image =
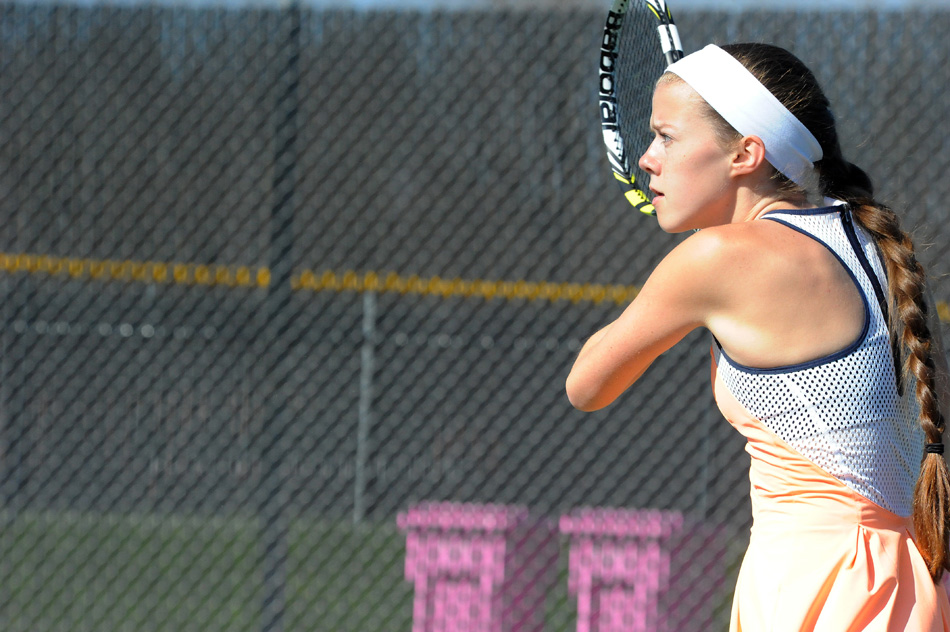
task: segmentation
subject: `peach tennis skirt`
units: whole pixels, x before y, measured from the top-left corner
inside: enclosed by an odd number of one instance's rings
[[[916,546],[910,517],[901,517],[869,501],[795,451],[743,408],[718,377],[714,360],[711,371],[716,402],[726,419],[747,439],[746,451],[751,455],[750,477],[753,520],[750,543],[741,567],[733,603],[730,632],[857,632],[950,631],[950,605],[945,588],[935,585]]]

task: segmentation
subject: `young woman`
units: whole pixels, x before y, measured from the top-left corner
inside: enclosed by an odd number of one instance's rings
[[[568,398],[580,410],[597,410],[611,403],[643,374],[653,360],[697,327],[706,327],[714,336],[712,374],[716,402],[727,420],[749,440],[754,524],[735,594],[731,630],[753,631],[950,630],[950,604],[939,582],[949,563],[950,477],[942,452],[949,388],[945,360],[936,338],[939,329],[925,300],[925,274],[893,211],[875,201],[867,174],[843,159],[830,106],[811,72],[788,51],[767,45],[745,44],[706,48],[670,66],[655,88],[651,125],[655,138],[639,164],[649,174],[659,226],[670,233],[702,228],[683,241],[658,264],[635,299],[616,320],[594,334],[582,348],[567,380]]]

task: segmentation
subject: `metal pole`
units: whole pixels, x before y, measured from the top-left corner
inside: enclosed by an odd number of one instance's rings
[[[262,628],[263,632],[282,632],[284,620],[289,530],[288,506],[291,492],[286,486],[281,469],[283,458],[281,440],[289,424],[286,402],[286,374],[291,371],[283,345],[289,343],[284,338],[287,328],[284,322],[291,317],[291,277],[293,261],[293,225],[296,176],[300,70],[301,9],[295,2],[288,7],[287,58],[278,75],[277,91],[278,97],[275,106],[275,146],[273,192],[274,202],[271,215],[270,283],[267,296],[265,348],[270,359],[266,377],[268,387],[265,402],[260,446],[261,482],[259,513],[261,528],[263,589]]]
[[[361,353],[361,364],[359,410],[357,434],[357,447],[355,475],[353,520],[355,524],[361,522],[365,516],[366,468],[368,457],[368,448],[369,434],[372,423],[373,377],[375,369],[375,342],[376,296],[373,291],[365,291],[363,302],[364,309],[362,326],[363,342]]]

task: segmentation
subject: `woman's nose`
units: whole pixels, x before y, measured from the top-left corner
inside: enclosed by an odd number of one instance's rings
[[[657,162],[655,158],[652,154],[652,143],[639,159],[638,164],[641,170],[652,175],[657,175]]]

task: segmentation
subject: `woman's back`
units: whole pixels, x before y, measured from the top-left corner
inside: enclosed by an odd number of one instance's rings
[[[924,439],[917,417],[912,385],[902,390],[893,358],[886,303],[882,301],[886,276],[873,239],[861,228],[855,225],[846,206],[802,211],[775,211],[760,221],[779,225],[799,233],[829,252],[859,295],[861,328],[844,345],[801,361],[766,368],[746,365],[724,349],[719,350],[717,368],[725,387],[743,408],[783,442],[865,498],[902,517],[910,516],[914,486],[919,473],[919,451]],[[811,315],[813,308],[807,304],[800,312]]]
[[[726,303],[708,318],[706,325],[732,359],[744,365],[760,368],[773,368],[809,361],[829,355],[850,345],[861,334],[865,319],[864,302],[852,276],[836,255],[820,242],[778,222],[762,220],[713,228],[721,242],[723,270],[716,274]]]

